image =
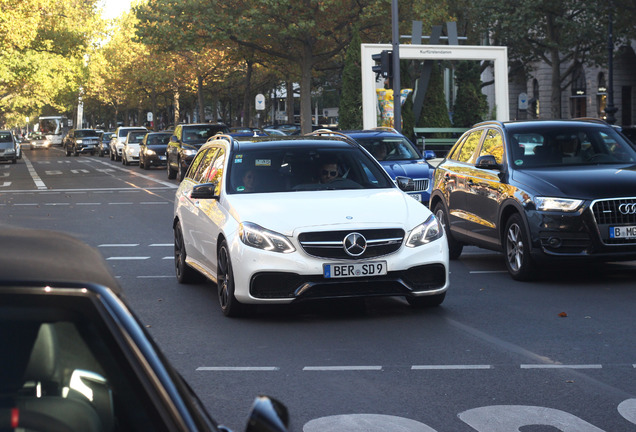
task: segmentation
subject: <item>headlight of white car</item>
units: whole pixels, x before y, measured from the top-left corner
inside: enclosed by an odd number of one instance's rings
[[[78,144],[82,144],[83,142],[83,140],[81,139],[77,139],[76,142]]]
[[[247,245],[255,248],[282,253],[290,253],[295,251],[294,247],[284,235],[266,229],[258,225],[248,222],[244,222],[239,225],[239,236],[242,242]]]
[[[433,215],[430,215],[428,219],[423,223],[414,228],[409,235],[406,244],[407,247],[417,247],[429,243],[442,237],[443,233],[443,229],[437,218]]]
[[[584,200],[562,198],[542,197],[533,198],[538,211],[551,211],[574,212],[580,207]]]
[[[184,155],[187,156],[194,156],[197,152],[197,150],[193,149],[184,149],[183,152]]]

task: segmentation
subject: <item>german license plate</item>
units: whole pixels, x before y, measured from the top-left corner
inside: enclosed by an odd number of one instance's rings
[[[636,239],[636,226],[622,226],[620,227],[610,227],[609,230],[610,238],[617,239]]]
[[[323,264],[323,276],[327,278],[364,277],[386,275],[387,273],[387,266],[385,261],[380,261],[378,262],[355,263],[349,264]]]
[[[416,193],[418,194],[410,194],[408,195],[417,201],[420,202],[422,202],[422,197],[420,193]]]
[[[166,156],[159,156],[159,159],[162,161],[166,160]]]

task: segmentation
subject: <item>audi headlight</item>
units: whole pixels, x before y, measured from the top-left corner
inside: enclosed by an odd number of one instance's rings
[[[82,144],[83,142],[83,140],[81,139],[77,139],[76,142],[76,144]]]
[[[151,156],[156,155],[156,152],[155,151],[150,149],[146,149],[145,152],[146,155],[150,155]]]
[[[430,215],[428,219],[423,223],[414,228],[409,234],[406,244],[407,247],[417,247],[429,243],[442,237],[443,235],[443,228],[436,217],[434,215]]]
[[[583,204],[583,200],[571,199],[564,198],[542,197],[533,198],[538,211],[551,211],[574,212]]]
[[[284,235],[266,229],[258,225],[248,222],[240,223],[239,230],[239,237],[243,243],[254,248],[283,253],[290,253],[295,251],[294,247]]]

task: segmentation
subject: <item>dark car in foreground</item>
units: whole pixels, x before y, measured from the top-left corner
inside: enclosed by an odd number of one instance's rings
[[[636,151],[616,129],[602,121],[559,121],[487,122],[477,124],[460,138],[436,170],[430,206],[445,226],[451,258],[459,258],[465,243],[503,252],[508,271],[515,280],[527,280],[539,276],[541,262],[578,261],[590,260],[605,261],[636,260]]]
[[[229,432],[227,428],[220,426],[208,415],[199,399],[166,359],[128,305],[117,282],[97,250],[66,234],[40,230],[29,230],[4,226],[0,233],[0,335],[0,430],[87,432],[98,431],[214,431]],[[285,407],[274,399],[258,396],[248,422],[247,431],[284,431],[287,416]]]
[[[182,180],[189,165],[200,147],[211,137],[219,133],[225,133],[229,132],[229,128],[225,125],[221,124],[212,124],[203,123],[199,124],[182,124],[177,126],[173,132],[166,152],[167,158],[167,175],[168,179],[175,179]]]
[[[167,163],[166,151],[168,143],[172,134],[171,132],[151,132],[146,134],[139,146],[140,147],[139,156],[139,167],[143,169],[148,169],[153,166],[160,167],[165,167]]]
[[[408,138],[391,128],[381,127],[376,129],[349,131],[316,130],[312,135],[344,135],[350,137],[360,144],[376,158],[394,181],[398,177],[407,177],[413,179],[413,189],[408,192],[411,197],[428,206],[434,169],[427,161],[434,158],[435,154],[429,150],[423,155],[411,142]]]

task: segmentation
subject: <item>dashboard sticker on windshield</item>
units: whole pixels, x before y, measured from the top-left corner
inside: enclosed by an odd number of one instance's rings
[[[267,159],[256,159],[255,162],[255,166],[259,166],[270,167],[271,165],[271,160]]]
[[[242,154],[236,154],[235,156],[234,163],[237,164],[243,163],[242,162]]]
[[[515,165],[519,166],[523,165],[523,161],[524,160],[518,159],[514,161]]]

